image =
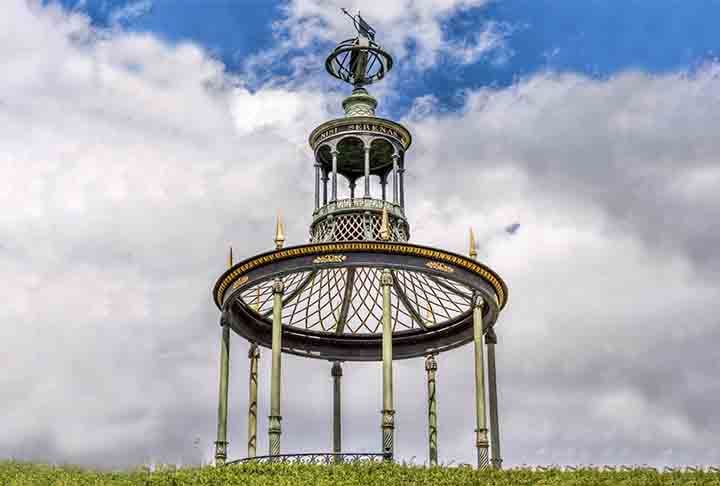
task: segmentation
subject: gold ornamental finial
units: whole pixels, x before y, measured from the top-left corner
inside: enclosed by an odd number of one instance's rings
[[[469,233],[469,256],[474,259],[477,258],[477,247],[475,239],[475,236],[472,228],[471,226]]]
[[[228,268],[232,267],[233,265],[233,253],[232,246],[229,247],[228,264]]]
[[[278,211],[276,223],[276,232],[274,241],[277,249],[281,249],[283,247],[285,240],[283,225],[281,215],[279,211]]]
[[[387,208],[383,208],[382,215],[380,230],[380,239],[386,241],[390,240],[390,235],[391,235],[390,231],[389,218]]]

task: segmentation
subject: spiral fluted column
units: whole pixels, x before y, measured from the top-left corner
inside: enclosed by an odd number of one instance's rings
[[[258,397],[257,393],[258,387],[258,365],[260,354],[258,346],[253,343],[250,347],[248,354],[249,362],[249,395],[248,418],[248,424],[247,457],[256,457],[257,441],[257,419]]]
[[[430,466],[437,465],[438,458],[437,441],[437,408],[436,385],[436,381],[437,363],[433,354],[426,357],[425,366],[427,373],[428,403],[428,435],[429,453],[428,460]]]

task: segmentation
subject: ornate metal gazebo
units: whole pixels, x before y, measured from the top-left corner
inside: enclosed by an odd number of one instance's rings
[[[359,16],[353,17],[359,36],[340,43],[326,60],[326,70],[333,76],[355,86],[351,95],[343,101],[345,116],[325,122],[310,133],[309,144],[315,156],[315,208],[310,229],[310,243],[287,248],[280,218],[276,226],[275,249],[233,264],[231,252],[228,270],[220,276],[213,290],[214,301],[221,311],[222,336],[217,438],[215,452],[216,465],[227,463],[227,405],[230,330],[251,342],[247,457],[241,461],[307,456],[281,454],[281,424],[280,401],[282,352],[331,362],[331,373],[334,383],[333,406],[333,452],[318,455],[341,460],[344,455],[341,445],[341,362],[382,361],[383,397],[381,416],[381,451],[365,455],[394,459],[393,360],[424,357],[427,374],[429,463],[437,464],[437,414],[436,375],[438,354],[472,342],[475,350],[476,442],[479,468],[501,466],[495,371],[495,323],[507,300],[507,287],[497,274],[478,261],[471,229],[469,257],[438,249],[408,243],[410,231],[405,212],[405,156],[411,144],[411,134],[403,125],[375,116],[377,102],[363,87],[383,78],[392,67],[392,57],[374,41],[374,30]],[[269,455],[257,457],[257,372],[260,347],[272,349]],[[350,198],[338,199],[339,176],[348,184]],[[363,181],[362,196],[356,194],[356,181]],[[486,372],[490,410],[486,408]]]

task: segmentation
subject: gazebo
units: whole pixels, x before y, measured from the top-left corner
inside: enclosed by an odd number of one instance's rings
[[[405,126],[375,115],[377,102],[364,87],[383,78],[393,66],[393,58],[375,42],[375,32],[359,15],[353,18],[359,36],[339,43],[324,63],[329,74],[354,86],[352,94],[343,101],[344,116],[322,123],[309,135],[309,145],[314,154],[314,208],[308,244],[286,247],[282,222],[277,219],[275,249],[234,263],[230,253],[229,268],[217,279],[212,296],[221,313],[220,383],[215,461],[219,465],[229,462],[313,458],[340,460],[350,457],[394,459],[393,360],[424,357],[427,375],[428,463],[437,465],[437,356],[441,353],[473,342],[474,356],[477,466],[481,468],[501,466],[495,369],[496,322],[507,301],[507,286],[495,272],[478,260],[471,229],[469,256],[409,243],[410,229],[405,212],[405,188],[406,154],[413,138]],[[333,451],[310,454],[281,454],[281,365],[283,352],[329,362],[333,383]],[[379,452],[368,454],[343,453],[341,434],[341,382],[343,362],[381,361],[383,386]],[[231,331],[250,342],[248,428],[247,457],[228,462],[227,414],[229,351]],[[268,455],[257,456],[257,372],[261,347],[272,351]],[[350,198],[338,199],[338,183],[348,184]],[[363,189],[355,191],[359,180]]]

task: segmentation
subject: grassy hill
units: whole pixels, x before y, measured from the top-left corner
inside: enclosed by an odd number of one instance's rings
[[[42,485],[63,486],[77,485],[98,486],[183,486],[187,485],[210,486],[291,486],[313,485],[394,486],[423,485],[434,486],[455,485],[538,486],[602,486],[619,485],[626,486],[667,485],[720,486],[720,472],[659,472],[653,469],[637,469],[626,471],[602,471],[591,469],[564,471],[557,469],[538,471],[524,469],[478,472],[468,467],[450,468],[442,467],[430,468],[392,464],[363,463],[334,465],[277,464],[273,465],[248,464],[218,468],[211,467],[174,469],[170,468],[155,471],[141,470],[122,472],[101,472],[72,467],[59,467],[7,461],[0,463],[0,486]]]

